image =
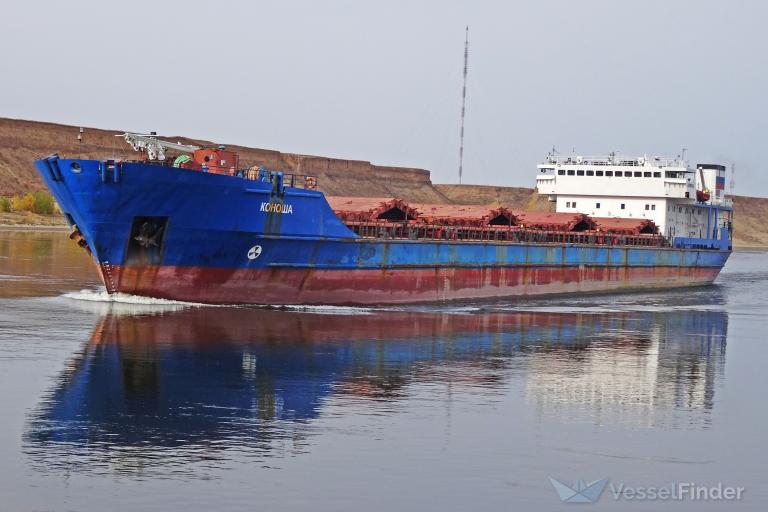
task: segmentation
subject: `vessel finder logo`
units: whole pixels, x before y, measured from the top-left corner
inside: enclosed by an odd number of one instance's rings
[[[576,481],[573,485],[567,484],[551,477],[548,478],[563,503],[594,503],[599,499],[605,487],[608,482],[607,478],[587,483],[582,480]]]

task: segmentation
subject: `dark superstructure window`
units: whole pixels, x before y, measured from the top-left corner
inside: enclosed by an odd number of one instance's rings
[[[566,174],[565,170],[561,169],[558,170],[558,175],[560,175],[561,176]]]
[[[634,177],[642,177],[643,173],[640,171],[635,171],[634,173]]]
[[[600,209],[601,205],[602,204],[598,202],[597,204],[596,202],[596,209]]]
[[[623,202],[620,206],[620,209],[624,210],[625,209],[625,205]]]
[[[608,177],[612,177],[613,175],[613,171],[605,171],[605,175]]]
[[[622,171],[616,171],[615,174],[616,177],[620,177],[624,175],[623,174]]]
[[[568,170],[567,173],[568,176],[573,176],[575,175],[575,171],[573,170]]]
[[[594,171],[590,170],[587,170],[586,173],[587,176],[594,176]]]
[[[652,177],[652,173],[649,171],[647,171],[643,173],[643,176],[647,178],[648,178]]]
[[[661,178],[661,172],[655,171],[657,172],[653,172],[653,177],[656,178]]]
[[[584,170],[577,170],[577,176],[584,176]]]
[[[597,171],[596,172],[596,176],[602,176],[604,175],[604,171],[600,170],[599,170]]]

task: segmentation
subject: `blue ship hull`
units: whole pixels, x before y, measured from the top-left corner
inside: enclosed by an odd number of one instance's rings
[[[93,160],[69,160],[53,156],[35,163],[70,223],[78,228],[98,265],[107,290],[193,302],[247,304],[336,304],[359,305],[405,303],[703,285],[713,281],[729,256],[729,240],[716,241],[708,248],[676,247],[612,246],[589,244],[430,240],[360,238],[336,217],[322,193],[273,183],[138,162],[115,163]]]

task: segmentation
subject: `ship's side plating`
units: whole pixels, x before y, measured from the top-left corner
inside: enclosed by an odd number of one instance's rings
[[[402,303],[644,288],[676,287],[711,283],[730,254],[728,250],[564,244],[507,243],[434,240],[392,240],[359,238],[338,219],[320,192],[283,186],[278,180],[272,183],[142,163],[60,159],[53,156],[35,163],[71,224],[78,227],[99,265],[107,290],[196,302],[270,304],[363,304]]]

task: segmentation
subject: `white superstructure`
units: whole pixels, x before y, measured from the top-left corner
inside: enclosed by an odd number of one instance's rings
[[[624,157],[612,154],[604,157],[560,156],[549,155],[545,161],[537,166],[537,190],[556,203],[556,211],[582,213],[595,217],[646,218],[652,220],[659,228],[659,232],[671,238],[719,239],[720,228],[730,226],[730,202],[724,197],[725,166],[700,163],[695,169],[682,160],[657,157]]]

